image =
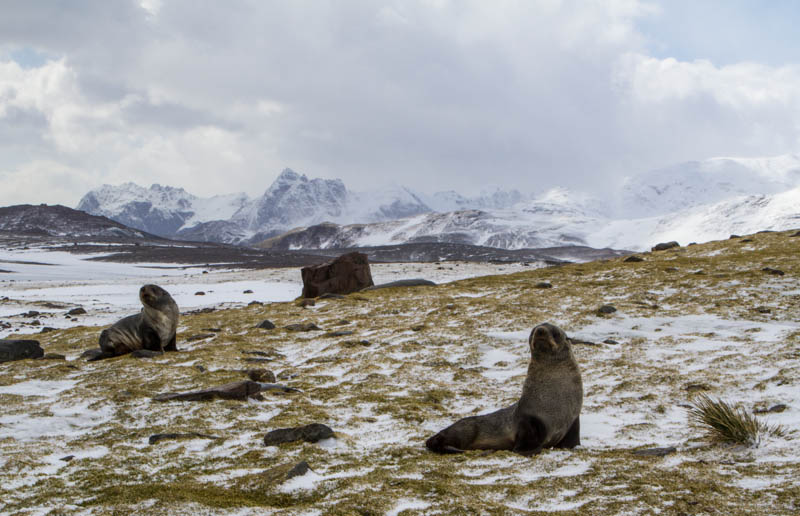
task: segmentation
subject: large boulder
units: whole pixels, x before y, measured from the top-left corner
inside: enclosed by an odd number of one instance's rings
[[[0,340],[0,362],[4,362],[34,358],[39,358],[44,356],[44,352],[37,340]]]
[[[318,265],[305,267],[301,269],[303,284],[303,297],[308,298],[317,297],[325,293],[348,294],[374,285],[372,278],[367,255],[359,252],[353,252],[341,256],[331,261]]]

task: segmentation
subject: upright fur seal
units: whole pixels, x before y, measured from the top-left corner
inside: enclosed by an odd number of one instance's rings
[[[90,359],[95,360],[117,356],[138,350],[165,351],[176,351],[176,332],[179,314],[178,306],[168,292],[156,285],[149,284],[141,287],[139,294],[139,298],[143,305],[140,313],[123,318],[101,332],[99,339],[100,353],[95,353]]]
[[[570,341],[560,328],[547,322],[534,327],[529,337],[531,359],[520,399],[512,405],[489,414],[464,418],[441,431],[427,440],[426,445],[430,450],[440,453],[455,453],[470,449],[511,450],[524,455],[538,454],[544,447],[572,448],[580,444],[579,416],[582,405],[583,390],[580,370],[572,353]]]

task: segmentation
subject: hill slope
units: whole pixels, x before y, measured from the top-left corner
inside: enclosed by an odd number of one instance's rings
[[[57,505],[63,513],[112,512],[119,514],[300,514],[468,513],[521,514],[542,511],[576,514],[660,513],[795,514],[800,504],[800,453],[794,439],[769,437],[757,449],[716,444],[687,422],[685,406],[699,392],[741,404],[746,411],[780,406],[769,420],[795,430],[800,426],[800,239],[784,231],[645,254],[643,262],[630,263],[617,259],[471,279],[432,287],[379,290],[319,301],[312,308],[283,303],[183,316],[177,341],[181,352],[143,361],[128,357],[86,364],[75,357],[96,341],[100,328],[79,327],[40,335],[45,351],[65,354],[68,360],[32,360],[1,364],[0,498],[9,512],[46,510]],[[423,448],[425,438],[459,418],[507,406],[518,398],[528,362],[527,336],[534,324],[550,320],[582,343],[573,347],[583,373],[585,395],[581,421],[582,446],[572,451],[548,450],[529,458],[506,452],[437,456]],[[265,401],[155,402],[155,394],[206,388],[246,378],[241,370],[254,367],[272,368],[279,380],[302,392],[265,395]],[[337,435],[332,440],[265,447],[262,439],[269,430],[312,423],[327,423]],[[634,456],[631,450],[671,446],[678,450],[665,458]],[[203,434],[148,444],[153,433]],[[297,333],[283,326],[312,321],[323,330]],[[287,481],[288,470],[305,460],[312,470]],[[614,303],[618,312],[600,317],[595,311],[603,303]],[[278,326],[272,331],[254,327],[267,316]],[[552,283],[551,289],[533,289],[541,280]],[[783,276],[762,271],[765,266],[785,272]]]

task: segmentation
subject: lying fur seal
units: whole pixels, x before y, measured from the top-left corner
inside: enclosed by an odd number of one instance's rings
[[[425,444],[430,450],[440,453],[455,453],[473,449],[496,450],[511,450],[526,455],[538,454],[544,447],[572,448],[580,444],[579,416],[582,405],[583,390],[579,367],[572,353],[570,342],[563,330],[552,324],[545,323],[537,326],[532,330],[529,339],[531,358],[520,400],[512,405],[489,414],[464,418],[429,438]]]
[[[101,332],[99,339],[100,353],[95,352],[89,360],[96,360],[126,354],[136,350],[165,351],[176,351],[176,331],[179,313],[178,306],[168,292],[156,285],[148,284],[140,288],[139,298],[143,305],[142,311],[138,314],[126,317],[120,320]]]

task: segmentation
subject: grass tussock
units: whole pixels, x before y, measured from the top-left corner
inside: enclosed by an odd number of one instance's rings
[[[724,442],[729,442],[757,447],[760,443],[763,436],[787,437],[789,432],[781,425],[769,425],[741,407],[735,407],[721,400],[712,398],[705,394],[700,394],[695,399],[689,413],[690,420],[707,430],[712,439]]]

